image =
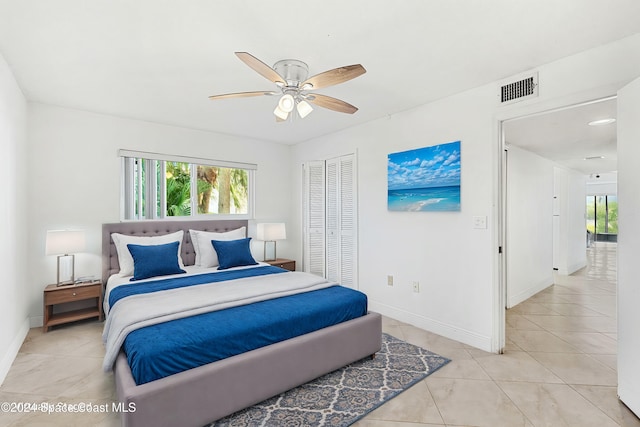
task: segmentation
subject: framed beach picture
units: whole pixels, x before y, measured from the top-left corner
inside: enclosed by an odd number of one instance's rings
[[[388,211],[460,211],[460,178],[461,174],[460,151],[460,141],[401,152],[388,154]]]

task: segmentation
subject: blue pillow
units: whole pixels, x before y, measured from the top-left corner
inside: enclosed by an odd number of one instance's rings
[[[167,244],[155,245],[144,245],[126,244],[132,256],[134,263],[134,274],[130,281],[135,281],[157,276],[185,273],[180,267],[178,260],[178,254],[179,242],[175,241]]]
[[[258,264],[252,256],[250,249],[250,243],[251,237],[242,239],[227,241],[212,240],[211,242],[217,254],[219,263],[218,270],[221,270],[239,266],[256,265]]]

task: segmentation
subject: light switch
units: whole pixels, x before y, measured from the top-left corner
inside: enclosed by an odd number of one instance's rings
[[[487,217],[485,216],[474,216],[473,219],[473,228],[476,229],[486,229],[487,227]]]

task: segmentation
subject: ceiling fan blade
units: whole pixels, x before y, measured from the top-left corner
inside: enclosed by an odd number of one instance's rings
[[[302,83],[300,86],[305,91],[304,86],[309,83],[313,89],[318,89],[342,83],[355,78],[367,72],[361,64],[356,64],[337,68],[330,70],[324,72],[311,77]]]
[[[344,101],[331,97],[324,95],[317,94],[313,94],[305,98],[310,102],[314,104],[334,111],[351,114],[355,113],[358,109],[358,108]]]
[[[235,52],[236,56],[251,68],[270,81],[277,84],[278,83],[285,84],[285,79],[281,76],[272,68],[252,55],[246,52]]]
[[[210,101],[211,100],[226,99],[233,98],[250,97],[266,95],[274,95],[278,92],[268,91],[253,91],[251,92],[245,92],[233,93],[217,95],[209,96]]]

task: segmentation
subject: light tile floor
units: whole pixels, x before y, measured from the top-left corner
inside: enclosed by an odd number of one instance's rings
[[[491,354],[386,317],[382,326],[385,332],[450,358],[452,362],[356,423],[358,427],[481,426],[499,427],[536,426],[640,426],[640,422],[616,397],[615,245],[599,243],[588,251],[588,267],[571,276],[558,276],[554,285],[507,312],[507,347],[504,355]],[[103,373],[100,368],[104,352],[100,338],[102,324],[94,321],[60,327],[44,335],[39,327],[30,331],[6,379],[0,388],[0,402],[49,403],[54,410],[57,404],[86,404],[100,410],[115,400],[115,389],[112,375]],[[37,412],[10,414],[0,412],[0,426],[118,426],[118,415],[110,413],[45,413]]]
[[[411,389],[372,413],[356,425],[360,427],[386,426],[504,426],[508,427],[521,426],[640,426],[640,420],[616,399],[616,244],[598,243],[588,251],[588,267],[570,276],[555,276],[554,285],[507,311],[507,346],[504,354],[498,355],[487,353],[390,319],[385,319],[385,330],[392,335],[450,358],[452,362]]]

